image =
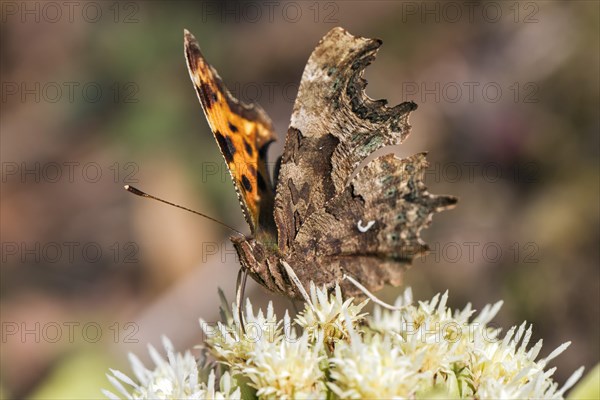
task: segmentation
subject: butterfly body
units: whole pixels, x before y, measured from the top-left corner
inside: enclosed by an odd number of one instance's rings
[[[372,100],[363,92],[367,82],[362,78],[363,71],[374,58],[381,41],[353,36],[341,28],[333,28],[319,43],[309,59],[303,74],[283,152],[272,180],[267,165],[268,146],[276,138],[270,119],[258,105],[243,105],[230,94],[214,69],[204,59],[193,35],[185,32],[185,53],[190,74],[206,116],[229,169],[252,235],[232,237],[242,268],[267,289],[294,298],[301,298],[301,294],[284,264],[290,265],[303,287],[311,283],[332,288],[339,283],[346,295],[360,295],[358,288],[343,280],[344,275],[350,275],[371,291],[388,283],[399,286],[402,274],[414,257],[425,252],[427,247],[420,238],[420,231],[429,224],[433,213],[452,207],[456,201],[454,197],[429,195],[422,180],[427,164],[424,153],[401,159],[392,154],[374,156],[375,151],[386,146],[400,144],[409,134],[408,114],[417,107],[411,101],[389,108],[384,100]]]

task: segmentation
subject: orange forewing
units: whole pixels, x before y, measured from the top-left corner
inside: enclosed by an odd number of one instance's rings
[[[276,139],[270,119],[257,104],[247,105],[240,102],[230,94],[216,71],[204,58],[193,35],[185,31],[184,38],[186,58],[190,75],[208,122],[230,171],[246,219],[253,233],[260,229],[269,231],[274,225],[272,221],[274,191],[268,171],[266,157],[268,145]]]

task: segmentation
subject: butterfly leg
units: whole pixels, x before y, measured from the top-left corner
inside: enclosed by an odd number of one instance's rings
[[[400,311],[405,307],[399,307],[393,306],[381,300],[372,293],[364,286],[355,279],[349,275],[344,274],[343,279],[349,281],[368,297],[370,299],[375,303],[383,307],[393,311]]]
[[[307,292],[306,291],[301,282],[289,264],[285,261],[281,259],[281,263],[285,269],[287,274],[298,289],[300,293],[308,305],[314,310],[314,307]]]
[[[246,268],[240,268],[237,276],[236,287],[236,305],[239,321],[242,331],[242,333],[246,334],[245,326],[242,309],[242,304],[244,300],[244,295],[247,277],[248,274]]]

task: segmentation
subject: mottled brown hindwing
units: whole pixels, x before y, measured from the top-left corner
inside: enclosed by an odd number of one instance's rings
[[[423,253],[427,248],[420,237],[420,231],[428,225],[434,213],[453,206],[457,199],[446,196],[433,196],[428,193],[422,179],[426,163],[424,153],[400,160],[391,154],[373,159],[352,178],[358,165],[380,148],[401,143],[409,134],[408,114],[417,107],[413,102],[406,102],[389,108],[384,100],[373,100],[365,94],[366,81],[362,77],[364,69],[374,58],[381,41],[353,36],[341,28],[334,28],[320,42],[310,57],[303,74],[287,137],[277,186],[275,204],[275,220],[278,227],[280,248],[292,255],[290,265],[304,265],[296,272],[304,283],[313,280],[320,284],[340,282],[344,274],[350,274],[370,290],[376,290],[386,283],[399,284],[402,272],[416,255]],[[357,294],[358,290],[343,282],[346,293]]]
[[[367,82],[362,78],[364,69],[374,58],[381,41],[353,36],[341,28],[334,28],[321,40],[309,59],[304,71],[287,136],[276,192],[275,209],[275,219],[278,226],[280,248],[285,249],[291,245],[299,228],[312,213],[323,208],[327,201],[344,190],[353,172],[362,160],[379,148],[401,143],[409,133],[408,114],[417,107],[414,103],[408,102],[388,108],[385,100],[372,100],[363,92]]]
[[[374,159],[365,166],[342,192],[329,201],[323,209],[312,214],[299,230],[294,245],[300,248],[317,238],[316,251],[320,257],[354,256],[361,255],[389,259],[410,261],[415,255],[423,253],[427,248],[420,238],[420,231],[429,225],[433,214],[447,208],[457,202],[454,198],[446,196],[435,196],[428,193],[422,179],[426,166],[425,155],[421,153],[402,160],[391,154]]]

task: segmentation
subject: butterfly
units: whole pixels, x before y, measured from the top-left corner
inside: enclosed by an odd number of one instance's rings
[[[427,164],[424,152],[400,159],[393,154],[371,157],[377,149],[402,143],[409,133],[408,116],[417,106],[412,102],[405,102],[390,108],[385,100],[373,100],[365,94],[364,70],[373,60],[383,41],[354,36],[341,28],[334,28],[322,38],[309,58],[303,73],[285,141],[284,151],[277,161],[271,178],[267,158],[269,145],[277,138],[271,120],[259,105],[241,103],[228,90],[216,70],[206,61],[194,36],[186,30],[184,34],[184,50],[189,73],[206,118],[229,170],[251,235],[235,235],[230,238],[242,263],[237,287],[249,276],[266,288],[294,299],[306,298],[305,287],[312,283],[332,290],[338,283],[346,296],[360,296],[365,292],[377,290],[387,284],[400,285],[403,273],[414,257],[427,251],[427,245],[420,239],[420,231],[429,224],[434,213],[450,208],[457,202],[455,197],[430,195],[422,180]]]

